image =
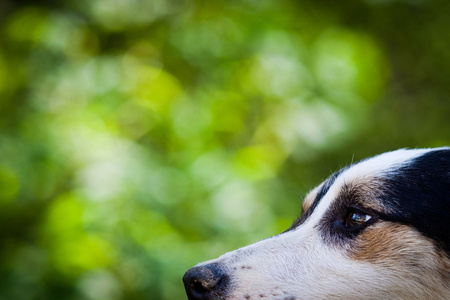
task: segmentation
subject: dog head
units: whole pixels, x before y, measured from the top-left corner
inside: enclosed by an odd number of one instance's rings
[[[450,299],[450,148],[399,150],[379,155],[350,166],[337,172],[313,190],[305,197],[301,216],[283,233],[226,254],[216,259],[202,263],[187,271],[183,279],[189,300],[203,299],[361,299]]]

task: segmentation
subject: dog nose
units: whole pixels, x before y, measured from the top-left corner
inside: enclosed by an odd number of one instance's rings
[[[188,298],[190,300],[198,300],[217,299],[221,299],[221,294],[225,289],[228,282],[228,276],[226,276],[220,265],[215,263],[207,265],[194,267],[188,270],[183,277],[183,280]]]

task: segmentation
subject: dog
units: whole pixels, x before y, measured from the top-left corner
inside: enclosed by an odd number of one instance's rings
[[[280,234],[226,254],[216,259],[199,264],[186,272],[183,278],[188,300],[275,299],[293,300],[309,299],[450,299],[450,147],[429,149],[401,149],[379,155],[341,169],[307,194],[302,204],[302,213],[289,229]]]

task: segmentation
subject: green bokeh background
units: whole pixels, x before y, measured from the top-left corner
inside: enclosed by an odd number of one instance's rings
[[[450,1],[417,0],[278,1],[258,0],[220,1],[184,0],[2,0],[0,10],[0,299],[83,299],[102,300],[131,299],[185,299],[181,275],[192,265],[285,230],[298,215],[304,194],[338,168],[371,155],[403,147],[432,147],[450,144]]]

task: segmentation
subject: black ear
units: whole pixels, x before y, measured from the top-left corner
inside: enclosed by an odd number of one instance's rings
[[[450,256],[450,148],[433,150],[416,158],[409,163],[390,174],[386,180],[385,189],[383,195],[383,201],[391,206],[394,212],[387,217],[393,221],[411,225],[428,237],[434,239]]]

